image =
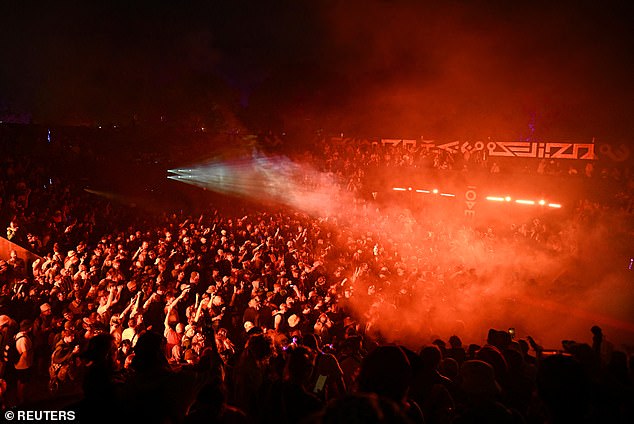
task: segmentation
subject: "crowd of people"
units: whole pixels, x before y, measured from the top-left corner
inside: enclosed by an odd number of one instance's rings
[[[492,173],[527,173],[543,175],[597,177],[621,182],[630,180],[632,176],[630,168],[616,166],[619,162],[612,160],[609,155],[605,155],[598,150],[612,151],[611,146],[606,144],[604,149],[597,148],[596,154],[604,159],[597,161],[545,158],[521,160],[521,157],[513,157],[508,160],[503,156],[490,156],[487,150],[471,148],[450,150],[436,147],[431,147],[429,143],[400,143],[395,145],[356,139],[341,139],[334,138],[313,144],[312,152],[325,168],[335,172],[343,171],[344,175],[352,168],[385,167],[405,169],[430,169],[464,171],[482,171]],[[622,162],[628,160],[626,157],[617,159]]]
[[[309,162],[316,164],[322,172],[327,172],[341,185],[350,192],[367,194],[376,184],[373,180],[379,174],[404,175],[427,170],[431,170],[451,173],[476,174],[493,176],[526,175],[555,177],[563,181],[573,181],[581,178],[586,182],[605,183],[620,187],[609,203],[619,208],[634,212],[634,174],[626,162],[612,162],[607,156],[601,161],[575,161],[567,159],[541,159],[513,157],[512,158],[489,156],[485,150],[450,151],[438,148],[431,148],[424,144],[399,144],[395,146],[370,143],[366,140],[349,139],[344,141],[334,140],[313,143],[312,149],[303,152]]]
[[[436,284],[456,263],[445,258],[458,239],[477,239],[488,249],[495,249],[496,238],[489,232],[465,228],[450,235],[441,223],[429,223],[423,228],[427,236],[420,246],[404,245],[382,233],[393,220],[370,217],[373,232],[359,233],[360,227],[333,218],[313,217],[294,211],[249,211],[231,216],[212,208],[196,217],[184,212],[151,215],[89,195],[74,183],[52,175],[46,164],[4,152],[0,173],[0,216],[7,227],[6,238],[40,257],[28,262],[14,251],[8,260],[0,262],[0,342],[5,352],[0,371],[3,408],[76,409],[82,422],[138,421],[149,422],[400,422],[453,423],[482,422],[629,422],[632,418],[634,360],[621,351],[607,352],[600,327],[593,327],[591,343],[564,342],[559,353],[545,350],[531,338],[515,340],[509,332],[492,330],[481,340],[464,346],[459,336],[431,341],[416,352],[403,341],[387,340],[377,327],[372,311],[358,307],[383,302],[397,307],[420,293],[420,286]],[[397,222],[402,234],[414,231],[406,214]],[[342,173],[362,173],[348,170],[343,158]]]

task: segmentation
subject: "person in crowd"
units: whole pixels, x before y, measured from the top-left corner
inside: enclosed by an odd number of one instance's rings
[[[15,348],[19,356],[17,360],[13,365],[15,369],[16,385],[16,398],[19,405],[23,404],[28,397],[33,379],[34,369],[34,349],[31,332],[33,327],[33,322],[27,319],[20,322],[19,330],[14,339]]]
[[[463,348],[461,339],[456,335],[452,335],[449,339],[450,348],[445,351],[444,358],[452,358],[456,360],[460,366],[466,359],[466,353],[464,348]]]
[[[44,303],[39,306],[40,314],[34,320],[32,329],[33,343],[34,360],[36,372],[43,374],[48,368],[48,364],[50,360],[51,348],[49,344],[49,340],[53,329],[53,318],[50,303]]]
[[[314,369],[311,379],[311,391],[321,399],[327,401],[341,396],[346,393],[346,389],[343,372],[335,356],[331,353],[322,351],[318,336],[315,334],[307,334],[303,339],[303,344],[312,350],[316,354]]]
[[[60,339],[56,344],[50,360],[49,373],[50,378],[49,383],[49,390],[55,392],[73,384],[77,377],[77,360],[79,353],[80,345],[76,342],[74,332],[70,330],[63,330]]]
[[[359,391],[365,393],[374,393],[395,402],[413,422],[424,423],[424,418],[419,406],[412,400],[407,397],[413,377],[411,365],[406,355],[400,347],[387,345],[377,347],[364,358],[358,379]]]
[[[83,391],[83,397],[77,404],[77,410],[82,419],[90,422],[101,423],[112,422],[122,415],[117,401],[121,388],[122,380],[118,378],[116,370],[114,338],[109,334],[99,334],[90,339],[86,348],[80,355],[84,362],[85,372],[82,385]]]
[[[18,325],[7,315],[0,315],[0,348],[1,352],[0,359],[0,379],[6,380],[8,375],[12,375],[12,364],[9,364],[8,352],[14,339],[14,335]]]
[[[314,369],[314,353],[307,347],[295,344],[288,347],[283,371],[282,378],[275,381],[264,392],[264,397],[261,408],[262,422],[269,422],[278,421],[284,423],[290,423],[301,422],[321,410],[323,403],[311,390],[311,379]]]
[[[258,409],[258,399],[261,388],[264,387],[268,380],[267,367],[269,359],[273,353],[272,342],[269,337],[263,334],[253,333],[249,338],[235,368],[234,383],[234,388],[235,392],[233,397],[236,406],[244,411],[249,415],[257,415]]]
[[[501,403],[498,399],[501,394],[501,389],[495,377],[495,373],[493,367],[486,362],[479,360],[466,360],[461,367],[461,387],[464,397],[459,403],[457,407],[457,416],[453,422],[458,423],[490,422],[501,423],[523,423],[521,416],[515,414]]]
[[[436,344],[432,344],[421,349],[419,356],[419,365],[415,372],[410,395],[416,402],[420,406],[427,421],[440,423],[445,422],[451,422],[455,408],[454,399],[457,391],[454,382],[447,377],[441,374],[439,369],[442,358],[441,351]]]

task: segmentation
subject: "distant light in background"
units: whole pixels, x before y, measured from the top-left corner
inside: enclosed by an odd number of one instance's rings
[[[552,208],[558,209],[562,207],[562,205],[558,203],[548,203],[542,199],[538,201],[527,199],[519,199],[515,200],[515,204],[529,205],[533,206],[537,204],[542,206],[547,205]],[[490,201],[499,202],[511,202],[513,197],[509,196],[502,197],[500,196],[486,196],[486,200]]]
[[[50,129],[48,129],[47,136],[47,142],[50,143],[51,143],[51,133]]]
[[[432,193],[435,194],[440,194],[440,196],[447,197],[454,197],[457,195],[450,193],[440,193],[439,189],[428,190],[424,189],[415,189],[411,187],[406,188],[396,187],[391,189],[394,191],[413,191],[417,193],[428,194]]]
[[[283,156],[266,156],[255,150],[251,155],[229,160],[212,160],[193,166],[172,169],[168,170],[168,179],[189,184],[208,190],[258,201],[281,203],[311,213],[328,213],[340,205],[343,194],[331,177],[308,166],[299,164]],[[407,189],[398,188],[401,192]]]

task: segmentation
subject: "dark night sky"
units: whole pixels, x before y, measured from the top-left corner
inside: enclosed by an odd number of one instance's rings
[[[567,139],[586,142],[593,137],[604,141],[629,142],[634,131],[634,121],[629,116],[634,107],[634,13],[629,1],[379,1],[375,0],[189,1],[59,1],[49,2],[3,2],[0,8],[0,109],[31,112],[34,122],[63,122],[130,121],[132,115],[150,121],[162,115],[177,119],[208,116],[219,109],[233,111],[247,126],[324,127],[361,135],[426,137],[431,138],[471,137]]]

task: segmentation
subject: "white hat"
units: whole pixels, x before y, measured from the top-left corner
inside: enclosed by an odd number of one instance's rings
[[[9,325],[12,321],[10,317],[6,315],[0,315],[0,327],[4,326]]]
[[[293,328],[297,326],[299,324],[300,320],[299,316],[295,314],[292,314],[287,320],[290,327]]]

